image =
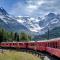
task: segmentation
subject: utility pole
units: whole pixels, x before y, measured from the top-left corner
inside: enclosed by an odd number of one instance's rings
[[[49,41],[49,27],[48,29],[48,37],[47,35]]]

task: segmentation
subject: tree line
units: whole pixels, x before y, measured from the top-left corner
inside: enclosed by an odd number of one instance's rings
[[[10,42],[17,41],[15,42],[24,41],[31,41],[32,40],[32,36],[24,32],[19,33],[15,32],[11,32],[7,31],[4,29],[0,29],[0,42]]]

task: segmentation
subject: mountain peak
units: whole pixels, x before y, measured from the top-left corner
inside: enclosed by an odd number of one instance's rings
[[[57,16],[54,14],[56,13],[50,13],[46,16],[53,17]]]
[[[55,15],[55,13],[52,13],[52,12],[47,15]]]
[[[5,8],[1,7],[0,8],[1,9],[3,10]]]
[[[45,18],[45,19],[49,20],[48,21],[53,19],[57,17],[58,16],[54,13],[50,13],[46,15]]]
[[[7,15],[8,14],[3,7],[0,7],[0,15]]]

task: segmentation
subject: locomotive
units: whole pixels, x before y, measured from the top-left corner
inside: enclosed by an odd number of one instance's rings
[[[52,55],[56,56],[56,57],[60,58],[60,38],[54,38],[56,39],[44,40],[40,41],[42,40],[38,41],[34,41],[26,42],[4,42],[0,43],[0,47],[15,48],[19,48],[18,49],[22,48],[27,49],[27,48],[38,51],[47,52]]]

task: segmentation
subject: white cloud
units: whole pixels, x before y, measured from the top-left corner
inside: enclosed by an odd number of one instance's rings
[[[35,5],[29,5],[28,7],[27,5],[26,11],[31,14],[32,12],[33,14],[33,11],[37,9],[37,6]]]
[[[11,12],[10,10],[11,14],[16,15],[20,16],[18,15],[27,16],[44,16],[44,15],[48,13],[46,12],[60,12],[60,0],[25,0],[26,3],[21,3],[21,1],[18,2],[11,7]]]
[[[26,4],[25,5],[20,2],[18,2],[12,6],[11,11],[10,9],[11,14],[12,14],[16,15],[20,13],[21,15],[25,14],[23,15],[27,15],[31,16],[34,12],[35,11],[41,6],[42,3],[43,5],[44,1],[42,0],[43,1],[40,0],[36,1],[38,0],[32,1],[34,0],[27,1],[29,0],[25,1],[28,3]]]
[[[43,1],[39,0],[32,1],[34,0],[30,1],[32,0],[28,1],[28,6],[27,4],[26,11],[30,14],[28,15],[32,15],[34,12],[35,11],[45,2],[42,0]]]

